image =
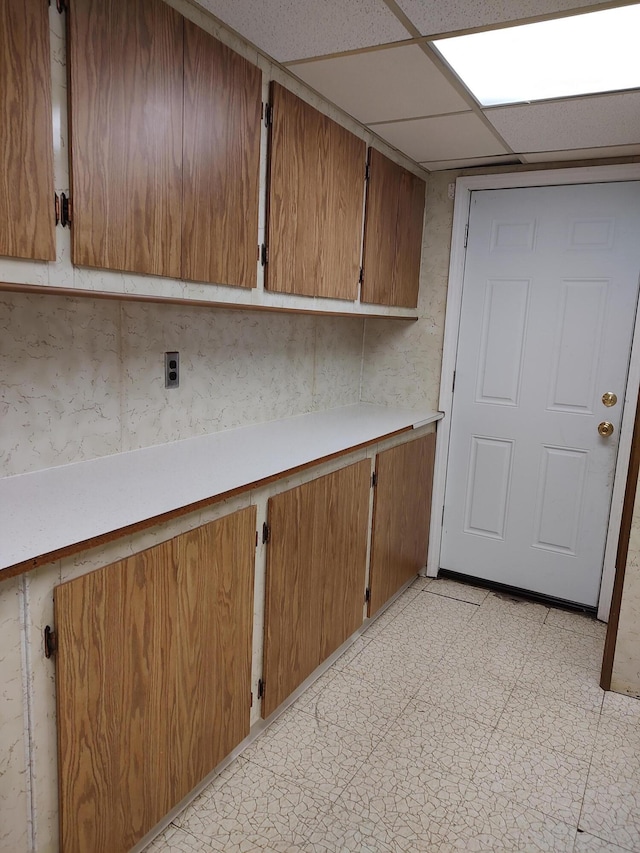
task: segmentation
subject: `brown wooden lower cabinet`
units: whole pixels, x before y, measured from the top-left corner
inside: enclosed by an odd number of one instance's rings
[[[263,668],[264,690],[262,714],[266,718],[335,650],[361,626],[363,620],[370,483],[370,461],[365,460],[271,498],[268,505],[270,536],[268,547],[265,613],[265,639]]]
[[[58,647],[56,662],[61,853],[119,853],[128,851],[210,772],[250,732],[251,666],[256,509],[252,506],[55,588],[54,597]]]
[[[423,437],[382,452],[377,455],[376,470],[377,480],[375,494],[370,569],[370,591],[368,615],[373,616],[411,577],[416,575],[426,564],[429,532],[435,449],[435,432]]]

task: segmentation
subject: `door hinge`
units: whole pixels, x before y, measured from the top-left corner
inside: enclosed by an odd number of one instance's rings
[[[378,476],[377,472],[374,472],[371,477],[371,488],[373,488],[377,486],[378,480]]]
[[[264,697],[265,683],[262,679],[259,679],[258,683],[257,696],[258,700],[260,700]]]
[[[269,543],[271,538],[271,531],[270,526],[265,522],[263,523],[262,542],[264,544]]]
[[[365,603],[369,603],[371,599],[371,592],[370,588],[366,588],[365,593]]]
[[[260,248],[260,261],[262,266],[264,266],[268,263],[269,259],[269,254],[268,247],[263,243]]]
[[[467,223],[465,226],[464,246],[464,248],[466,248],[468,243],[469,224]]]
[[[271,104],[265,102],[264,107],[264,122],[266,128],[272,126],[273,120],[273,108]]]
[[[44,630],[44,652],[47,659],[51,658],[52,656],[58,649],[57,634],[48,624]]]

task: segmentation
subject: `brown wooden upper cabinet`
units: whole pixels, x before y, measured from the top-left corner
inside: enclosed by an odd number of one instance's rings
[[[69,9],[69,43],[73,220],[72,231],[72,261],[80,265],[248,287],[255,286],[257,266],[258,194],[261,90],[261,72],[159,0],[74,0]]]
[[[293,294],[355,300],[358,296],[366,148],[365,142],[277,83],[271,83],[272,121],[270,139],[270,167],[268,199],[268,259],[265,285],[268,290]]]
[[[0,0],[0,196],[3,212],[0,228],[0,256],[42,260],[56,260],[55,242],[52,111],[48,6],[41,0]]]
[[[256,286],[257,266],[258,205],[261,116],[261,72],[258,68],[190,22],[185,20],[185,108],[183,162],[184,173],[183,279],[220,283],[250,288]]]
[[[362,302],[401,307],[413,308],[417,307],[425,195],[425,182],[374,149],[369,148],[369,176],[366,205],[363,262],[363,280],[361,298]]]

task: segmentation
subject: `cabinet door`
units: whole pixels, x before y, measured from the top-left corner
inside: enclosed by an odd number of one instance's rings
[[[369,616],[373,615],[411,578],[425,566],[428,546],[435,446],[435,432],[378,454],[376,465],[377,482],[374,499],[374,514],[371,551]]]
[[[47,4],[39,0],[0,0],[0,195],[3,211],[0,227],[0,255],[39,260],[55,260],[53,149],[49,25]]]
[[[56,663],[61,844],[61,853],[123,853],[133,846],[249,733],[251,645],[255,540],[255,507],[251,507],[58,587],[54,593],[58,648]]]
[[[190,22],[185,20],[184,191],[183,275],[184,279],[248,287],[256,287],[258,231],[258,204],[261,114],[261,72],[258,68]]]
[[[263,675],[265,687],[262,714],[266,718],[337,648],[362,625],[366,559],[370,480],[370,462],[365,460],[269,499],[270,541],[268,547],[265,616],[265,638]]]
[[[268,236],[269,258],[266,270],[266,286],[269,290],[303,295],[355,300],[358,294],[366,147],[363,141],[276,83],[271,83],[272,120],[270,148],[270,169],[268,201]]]
[[[70,75],[71,168],[73,211],[72,260],[75,264],[180,278],[181,270],[183,73],[183,18],[162,0],[73,0],[68,10],[68,50]]]
[[[369,180],[367,192],[363,264],[363,282],[361,298],[363,302],[413,308],[417,307],[426,183],[410,172],[387,158],[375,149],[369,148]]]

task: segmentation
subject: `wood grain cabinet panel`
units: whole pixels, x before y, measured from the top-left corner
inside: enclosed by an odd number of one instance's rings
[[[61,853],[125,853],[149,831],[249,733],[255,530],[255,507],[250,507],[155,547],[57,587],[54,594],[58,647],[56,663],[61,839]]]
[[[370,462],[362,461],[271,498],[268,507],[270,538],[268,546],[265,615],[264,680],[263,717],[269,716],[306,678],[362,624],[366,562],[370,481]]]
[[[190,22],[185,20],[184,193],[183,275],[184,279],[255,288],[257,274],[258,206],[261,118],[261,70]]]
[[[392,306],[413,308],[417,307],[426,183],[407,170],[390,160],[375,149],[369,148],[369,177],[366,206],[363,260],[363,281],[361,298],[363,302]]]
[[[73,209],[72,260],[74,264],[180,278],[181,272],[183,77],[183,17],[161,0],[73,0],[68,11],[68,50],[70,73],[71,168]]]
[[[369,616],[374,615],[410,578],[415,576],[426,564],[429,535],[431,500],[435,451],[435,432],[398,446],[378,454],[376,464],[377,483],[375,491],[370,570],[370,585]]]
[[[268,240],[269,256],[266,272],[266,286],[270,291],[352,300],[358,296],[366,147],[364,142],[277,83],[271,83],[271,101],[273,113],[271,130],[268,205]]]
[[[39,260],[56,260],[55,240],[52,112],[48,6],[41,0],[0,0],[0,196],[3,211],[0,226],[0,255]]]

